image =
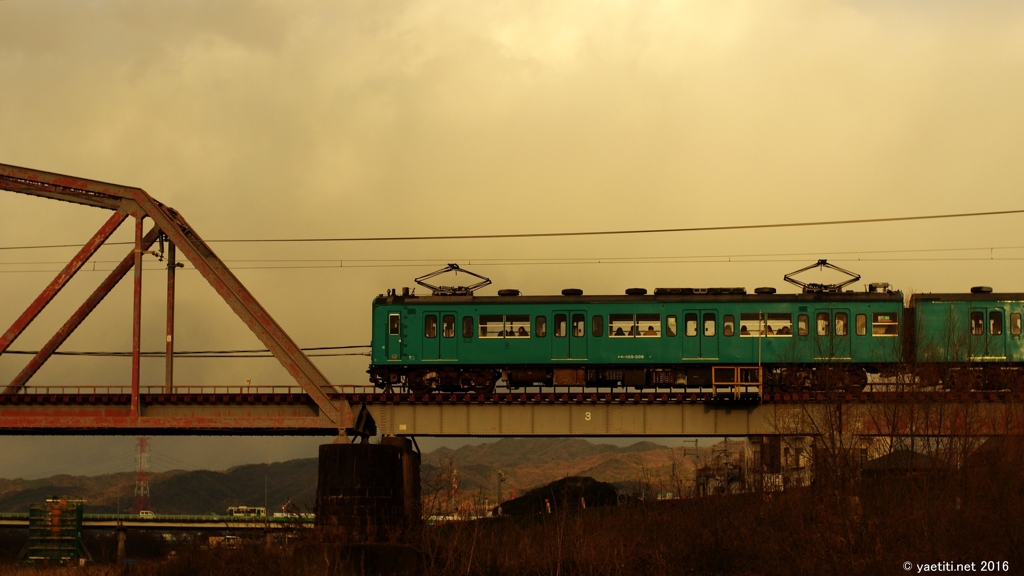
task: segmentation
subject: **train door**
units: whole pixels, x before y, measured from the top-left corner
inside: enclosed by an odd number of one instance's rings
[[[423,360],[438,360],[440,357],[440,342],[438,324],[439,314],[435,311],[429,311],[422,314],[423,321],[422,340],[423,344],[422,357]]]
[[[586,332],[586,311],[555,311],[553,315],[552,346],[552,359],[586,359],[588,354]]]
[[[441,323],[440,327],[439,352],[439,359],[450,360],[458,360],[456,329],[456,313],[453,311],[440,312]]]
[[[833,311],[833,323],[835,338],[835,357],[838,359],[852,359],[851,319],[852,317],[848,309],[837,309]]]
[[[386,354],[388,361],[393,362],[397,362],[402,360],[402,321],[401,314],[397,313],[392,313],[388,314],[387,327]]]
[[[711,310],[684,310],[683,317],[683,359],[719,359],[717,311]]]
[[[826,310],[820,309],[815,311],[814,326],[816,338],[814,356],[817,360],[851,359],[852,347],[850,333],[850,311],[846,309],[836,309]]]
[[[1005,330],[1003,312],[1001,308],[970,308],[971,358],[1005,358]]]
[[[705,310],[701,312],[701,333],[700,337],[701,351],[701,358],[708,359],[718,359],[719,353],[717,311]]]
[[[571,317],[569,358],[584,360],[588,358],[587,329],[587,320],[585,311],[571,311]]]
[[[428,311],[423,314],[423,360],[454,360],[458,358],[457,349],[457,340],[455,332],[456,313],[451,311]]]

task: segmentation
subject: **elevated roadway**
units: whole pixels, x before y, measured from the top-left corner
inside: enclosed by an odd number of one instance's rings
[[[112,530],[121,528],[127,529],[162,530],[182,531],[189,530],[230,531],[287,531],[313,527],[314,519],[310,517],[264,518],[244,518],[215,515],[158,515],[146,518],[138,515],[120,514],[93,514],[85,513],[82,528]],[[0,527],[21,528],[29,528],[29,513],[0,513]]]

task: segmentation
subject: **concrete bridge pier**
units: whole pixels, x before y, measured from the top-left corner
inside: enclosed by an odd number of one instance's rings
[[[118,563],[122,562],[126,557],[126,530],[122,527],[117,527],[116,532],[117,542],[116,559]]]
[[[328,444],[320,445],[316,521],[323,543],[299,546],[296,550],[296,565],[300,573],[335,576],[411,576],[419,572],[420,560],[410,543],[421,534],[421,511],[419,473],[420,457],[409,439],[396,436],[384,436],[379,444]]]

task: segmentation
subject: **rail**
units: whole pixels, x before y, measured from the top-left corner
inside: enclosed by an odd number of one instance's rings
[[[510,392],[500,391],[486,393],[386,392],[369,385],[334,386],[336,392],[330,397],[357,404],[566,404],[659,404],[697,403],[788,404],[842,402],[864,403],[893,402],[957,402],[986,403],[1003,402],[1024,403],[1024,392],[1007,390],[987,391],[947,391],[925,390],[841,392],[761,393],[758,387],[728,386],[681,388],[656,388],[641,390],[547,387]],[[287,386],[193,387],[177,387],[169,394],[161,387],[142,388],[142,395],[150,406],[179,403],[184,396],[187,402],[198,404],[292,404],[303,401],[304,393],[300,388]],[[53,405],[86,403],[119,404],[126,402],[130,392],[130,387],[104,386],[52,386],[48,387],[27,387],[13,395],[0,395],[0,405],[23,404]]]

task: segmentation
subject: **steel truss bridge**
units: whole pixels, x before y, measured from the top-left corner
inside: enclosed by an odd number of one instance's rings
[[[154,199],[142,189],[0,164],[0,190],[68,202],[109,211],[113,214],[0,337],[2,355],[108,239],[129,217],[134,220],[135,246],[0,393],[0,435],[88,434],[175,435],[323,435],[336,436],[384,434],[440,436],[718,436],[801,435],[822,433],[823,427],[858,434],[987,435],[1023,433],[1022,396],[1008,393],[882,393],[850,395],[769,395],[751,400],[714,394],[658,390],[641,392],[558,390],[481,394],[382,394],[368,387],[333,385],[234,275],[180,213]],[[179,250],[295,380],[283,387],[196,388],[174,384],[175,261]],[[130,386],[88,387],[42,387],[29,385],[31,378],[128,273],[133,272],[133,342]],[[142,260],[158,242],[167,260],[165,382],[160,388],[140,387]]]

